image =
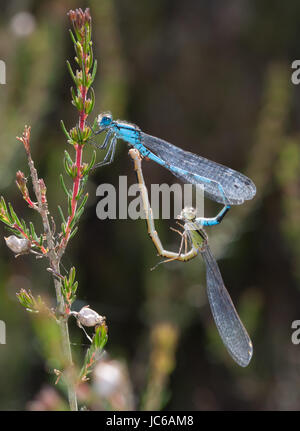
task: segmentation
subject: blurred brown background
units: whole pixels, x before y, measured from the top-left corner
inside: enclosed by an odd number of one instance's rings
[[[300,318],[300,190],[299,185],[300,151],[299,141],[300,89],[291,83],[291,61],[300,58],[300,2],[293,0],[288,3],[262,0],[196,1],[161,0],[141,1],[116,0],[74,1],[1,1],[0,29],[0,57],[7,65],[7,85],[0,85],[0,192],[12,201],[20,217],[35,218],[18,193],[14,183],[15,171],[20,168],[28,175],[24,152],[14,136],[21,134],[26,123],[32,126],[32,153],[41,176],[46,180],[51,211],[57,216],[57,204],[66,206],[58,175],[63,171],[63,152],[67,145],[59,124],[61,118],[69,128],[75,125],[78,116],[70,103],[71,80],[66,69],[66,59],[73,61],[73,49],[68,32],[69,24],[66,14],[69,9],[90,7],[93,21],[94,51],[99,64],[95,85],[96,105],[91,122],[98,112],[110,110],[114,116],[137,124],[146,132],[170,141],[174,144],[246,173],[257,184],[257,195],[254,200],[232,210],[220,226],[207,230],[226,285],[254,344],[254,356],[248,369],[241,369],[232,361],[220,340],[206,300],[204,265],[199,259],[184,264],[176,263],[162,265],[150,273],[150,269],[158,260],[143,220],[97,220],[95,210],[97,202],[96,187],[103,182],[118,185],[118,175],[128,175],[128,184],[134,183],[135,179],[126,144],[119,143],[115,163],[95,171],[87,187],[90,195],[87,210],[81,220],[79,232],[71,242],[63,262],[65,267],[76,265],[79,289],[75,310],[87,304],[106,317],[109,329],[107,352],[127,365],[135,396],[135,408],[178,410],[300,409],[300,347],[291,343],[292,321]],[[26,409],[45,383],[53,384],[54,378],[45,362],[34,321],[16,301],[15,293],[23,286],[54,300],[54,292],[50,276],[45,270],[47,264],[27,256],[16,259],[0,240],[0,317],[7,325],[7,345],[0,345],[0,409]],[[143,164],[147,183],[174,183],[174,176],[151,162]],[[180,239],[168,229],[175,223],[162,220],[156,224],[166,248],[175,250]],[[74,323],[70,325],[74,351],[80,354],[86,341]],[[214,215],[217,206],[207,201],[206,214]],[[89,148],[85,153],[86,161],[92,152]],[[1,225],[2,236],[8,234]]]

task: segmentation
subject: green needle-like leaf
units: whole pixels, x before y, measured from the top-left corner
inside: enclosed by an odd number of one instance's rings
[[[66,129],[66,128],[64,124],[63,120],[61,120],[60,123],[63,131],[65,135],[69,141],[72,141],[72,139],[70,135]]]
[[[60,182],[65,193],[67,197],[69,197],[69,193],[64,182],[64,180],[62,174],[60,174]]]
[[[69,61],[67,59],[67,66],[70,74],[76,86],[78,86],[78,79],[74,74],[71,66]]]
[[[66,222],[66,221],[62,210],[60,206],[58,204],[58,209],[62,220],[65,224]]]

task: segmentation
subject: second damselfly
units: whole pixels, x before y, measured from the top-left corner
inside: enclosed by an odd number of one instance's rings
[[[206,287],[208,299],[215,323],[221,338],[228,351],[232,357],[240,366],[245,367],[249,364],[253,354],[253,348],[251,340],[236,310],[229,294],[225,286],[217,263],[212,253],[208,242],[208,238],[202,226],[210,225],[209,219],[197,217],[195,208],[184,208],[178,218],[183,221],[183,232],[176,230],[181,236],[181,242],[179,250],[177,253],[170,251],[164,249],[154,225],[154,221],[143,176],[141,165],[142,161],[140,154],[136,149],[131,149],[129,153],[133,160],[142,199],[148,229],[148,233],[154,244],[160,256],[166,258],[165,262],[176,260],[185,262],[190,260],[200,254],[205,263],[206,271]],[[190,250],[188,250],[188,242],[190,246]]]

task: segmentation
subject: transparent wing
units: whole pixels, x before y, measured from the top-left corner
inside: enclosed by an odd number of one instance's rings
[[[214,319],[218,330],[224,344],[233,358],[240,366],[245,367],[248,365],[252,357],[253,352],[253,348],[251,340],[239,317],[228,292],[225,286],[217,263],[208,245],[207,245],[201,253],[206,265],[206,277],[208,298]]]
[[[173,174],[185,182],[197,185],[198,184],[204,185],[205,195],[214,201],[225,204],[236,205],[241,204],[246,200],[252,199],[256,193],[256,188],[252,180],[240,173],[232,169],[181,149],[163,140],[147,134],[140,132],[141,140],[142,144],[166,163],[166,168],[170,170]]]

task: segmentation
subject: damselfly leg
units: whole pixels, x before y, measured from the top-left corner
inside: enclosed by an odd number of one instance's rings
[[[110,143],[106,154],[102,162],[100,162],[96,164],[92,167],[92,170],[98,167],[108,165],[112,163],[114,159],[116,149],[117,139],[115,136],[113,136]]]

